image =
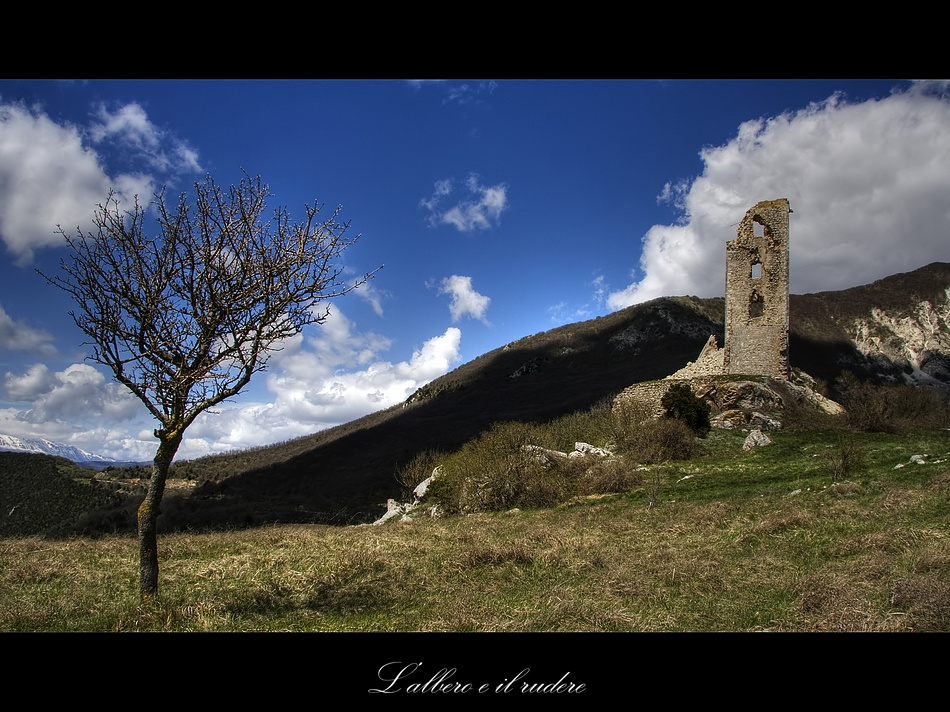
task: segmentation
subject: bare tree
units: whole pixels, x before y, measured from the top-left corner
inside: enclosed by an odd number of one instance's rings
[[[93,360],[110,368],[117,379],[136,395],[160,424],[153,432],[159,442],[147,493],[138,511],[141,598],[147,600],[159,591],[156,522],[169,468],[185,432],[199,414],[237,394],[256,372],[264,370],[272,352],[306,325],[323,323],[329,314],[326,301],[355,289],[375,274],[371,272],[355,282],[345,282],[337,258],[360,237],[346,237],[349,223],[338,222],[340,207],[327,220],[319,220],[319,206],[306,206],[306,221],[292,222],[285,208],[267,215],[268,186],[246,174],[239,184],[223,191],[210,177],[195,185],[194,205],[183,194],[176,205],[167,206],[163,192],[154,197],[158,226],[156,237],[146,236],[147,210],[136,201],[132,210],[122,210],[114,192],[94,212],[94,230],[71,235],[59,228],[73,254],[61,264],[63,275],[43,277],[72,296],[79,308],[70,315],[91,341]]]

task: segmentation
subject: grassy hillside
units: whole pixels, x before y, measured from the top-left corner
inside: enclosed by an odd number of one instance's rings
[[[753,452],[742,452],[743,433],[715,430],[706,441],[706,455],[650,468],[639,485],[621,494],[581,497],[553,509],[511,511],[363,527],[284,525],[217,533],[168,535],[161,539],[162,595],[151,608],[138,605],[135,541],[131,536],[60,540],[25,538],[0,540],[0,630],[332,631],[950,631],[950,438],[946,429],[890,435],[839,431],[779,431],[772,445]],[[844,448],[855,455],[846,478],[834,466]],[[912,455],[924,455],[925,465],[911,463]]]
[[[724,300],[679,297],[658,299],[594,319],[526,337],[484,355],[431,382],[405,403],[320,433],[267,447],[207,457],[174,465],[171,477],[194,486],[172,489],[165,498],[160,526],[163,531],[212,530],[280,523],[348,524],[372,521],[382,514],[386,500],[402,494],[396,474],[423,451],[455,451],[497,422],[516,421],[543,423],[609,398],[632,383],[663,377],[695,359],[711,333],[722,341]],[[791,296],[790,362],[833,388],[842,369],[850,369],[868,378],[868,363],[856,349],[846,330],[876,306],[895,316],[909,311],[923,298],[937,303],[950,281],[950,264],[938,263],[846,291]],[[134,502],[130,499],[121,506],[85,518],[77,531],[106,531],[134,527]]]
[[[330,430],[273,447],[182,463],[173,469],[176,476],[196,479],[198,486],[186,502],[173,500],[164,505],[164,526],[173,528],[242,526],[278,522],[355,523],[374,520],[383,512],[386,499],[401,494],[395,473],[422,450],[455,450],[496,422],[519,420],[543,421],[589,407],[636,381],[665,377],[673,364],[683,365],[695,358],[710,333],[721,329],[722,301],[679,298],[658,300],[597,319],[530,336],[493,351],[432,382],[409,402]]]
[[[32,453],[0,452],[0,536],[40,534],[50,531],[68,531],[87,511],[116,506],[120,500],[113,488],[103,486],[93,479],[95,471],[79,466],[64,458]]]
[[[354,523],[378,518],[387,499],[401,492],[394,474],[423,450],[454,451],[495,423],[515,420],[541,422],[583,409],[612,396],[632,383],[664,377],[695,359],[711,333],[723,340],[724,300],[678,297],[653,300],[600,318],[525,337],[463,365],[420,390],[406,406],[397,406],[334,429],[272,447],[193,461],[175,468],[179,476],[194,479],[199,485],[187,502],[169,503],[164,524],[167,528],[228,527],[284,522]],[[920,299],[936,300],[950,284],[950,264],[936,263],[910,273],[895,275],[870,285],[842,291],[791,297],[790,363],[831,386],[844,368],[866,375],[866,363],[847,336],[846,327],[878,305],[894,314],[911,309]]]

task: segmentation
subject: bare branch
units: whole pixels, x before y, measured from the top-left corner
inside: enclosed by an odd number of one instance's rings
[[[270,194],[260,177],[246,176],[226,192],[210,178],[195,185],[195,201],[190,204],[185,195],[169,205],[163,191],[154,197],[158,226],[156,237],[145,236],[146,209],[136,201],[131,210],[122,210],[114,193],[96,211],[93,231],[72,236],[59,229],[72,250],[71,260],[62,264],[63,274],[45,278],[71,295],[79,307],[72,317],[94,345],[93,359],[109,367],[166,428],[190,424],[200,412],[238,393],[256,372],[265,369],[268,358],[281,341],[299,332],[305,325],[324,321],[328,312],[316,309],[322,303],[351,291],[372,276],[372,272],[353,284],[344,283],[338,261],[344,250],[360,238],[348,236],[349,224],[339,221],[340,207],[321,222],[319,206],[306,206],[306,220],[295,224],[285,209],[277,209],[268,220],[266,202]]]
[[[171,205],[161,191],[153,199],[158,230],[153,238],[146,235],[147,210],[136,200],[130,210],[122,210],[114,192],[95,211],[92,231],[69,234],[59,229],[72,253],[58,275],[43,277],[70,295],[78,307],[71,315],[94,349],[92,359],[110,368],[118,381],[138,397],[162,426],[154,432],[159,441],[147,497],[139,509],[140,587],[143,600],[157,592],[158,573],[155,524],[169,466],[187,428],[199,414],[242,391],[256,372],[264,370],[270,355],[307,324],[324,322],[329,312],[317,307],[364,284],[375,272],[347,285],[338,262],[344,250],[360,238],[347,236],[350,225],[339,221],[340,207],[321,223],[319,206],[305,206],[306,220],[296,224],[282,207],[267,218],[268,185],[246,173],[239,184],[224,192],[210,177],[195,185],[195,200],[191,204],[184,193]]]

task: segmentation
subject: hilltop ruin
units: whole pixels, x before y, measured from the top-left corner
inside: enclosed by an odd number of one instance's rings
[[[721,375],[751,375],[789,378],[788,345],[789,309],[789,215],[792,211],[787,199],[759,202],[747,212],[738,227],[737,237],[726,245],[725,345],[720,350],[714,336],[710,336],[698,359],[667,378],[686,378]]]
[[[734,374],[788,377],[789,277],[789,202],[784,199],[760,202],[747,212],[739,225],[737,237],[726,245],[726,274],[724,374]]]
[[[840,412],[840,407],[816,393],[807,385],[794,386],[787,382],[790,374],[788,352],[789,310],[789,215],[792,211],[786,198],[756,203],[739,223],[736,238],[726,243],[725,345],[720,349],[712,334],[696,360],[662,380],[635,384],[622,392],[615,401],[614,408],[622,408],[634,401],[647,406],[659,415],[663,412],[660,402],[663,395],[674,382],[688,382],[696,394],[712,403],[723,416],[728,411],[735,422],[739,409],[762,408],[772,410],[780,407],[784,397],[766,384],[774,378],[788,385],[798,398],[806,399],[825,412]],[[744,381],[737,376],[751,377],[756,383]],[[776,383],[778,389],[788,394],[788,388]],[[811,380],[801,373],[806,382]]]

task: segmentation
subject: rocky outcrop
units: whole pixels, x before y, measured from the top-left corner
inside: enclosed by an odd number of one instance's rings
[[[940,301],[920,301],[910,313],[902,316],[890,314],[881,308],[872,308],[868,317],[856,319],[853,325],[853,340],[857,349],[867,360],[872,369],[887,371],[892,364],[903,370],[903,379],[909,383],[947,387],[950,381],[950,288],[946,288]]]
[[[664,412],[661,402],[663,396],[674,383],[687,383],[696,395],[710,404],[712,415],[711,424],[715,427],[728,429],[754,427],[770,430],[781,428],[782,413],[790,400],[818,412],[839,416],[845,411],[840,405],[814,390],[814,382],[805,374],[796,372],[796,382],[776,377],[756,377],[704,376],[692,378],[671,377],[657,381],[634,384],[623,391],[614,399],[613,410],[620,417],[637,417],[643,420],[662,416]]]

